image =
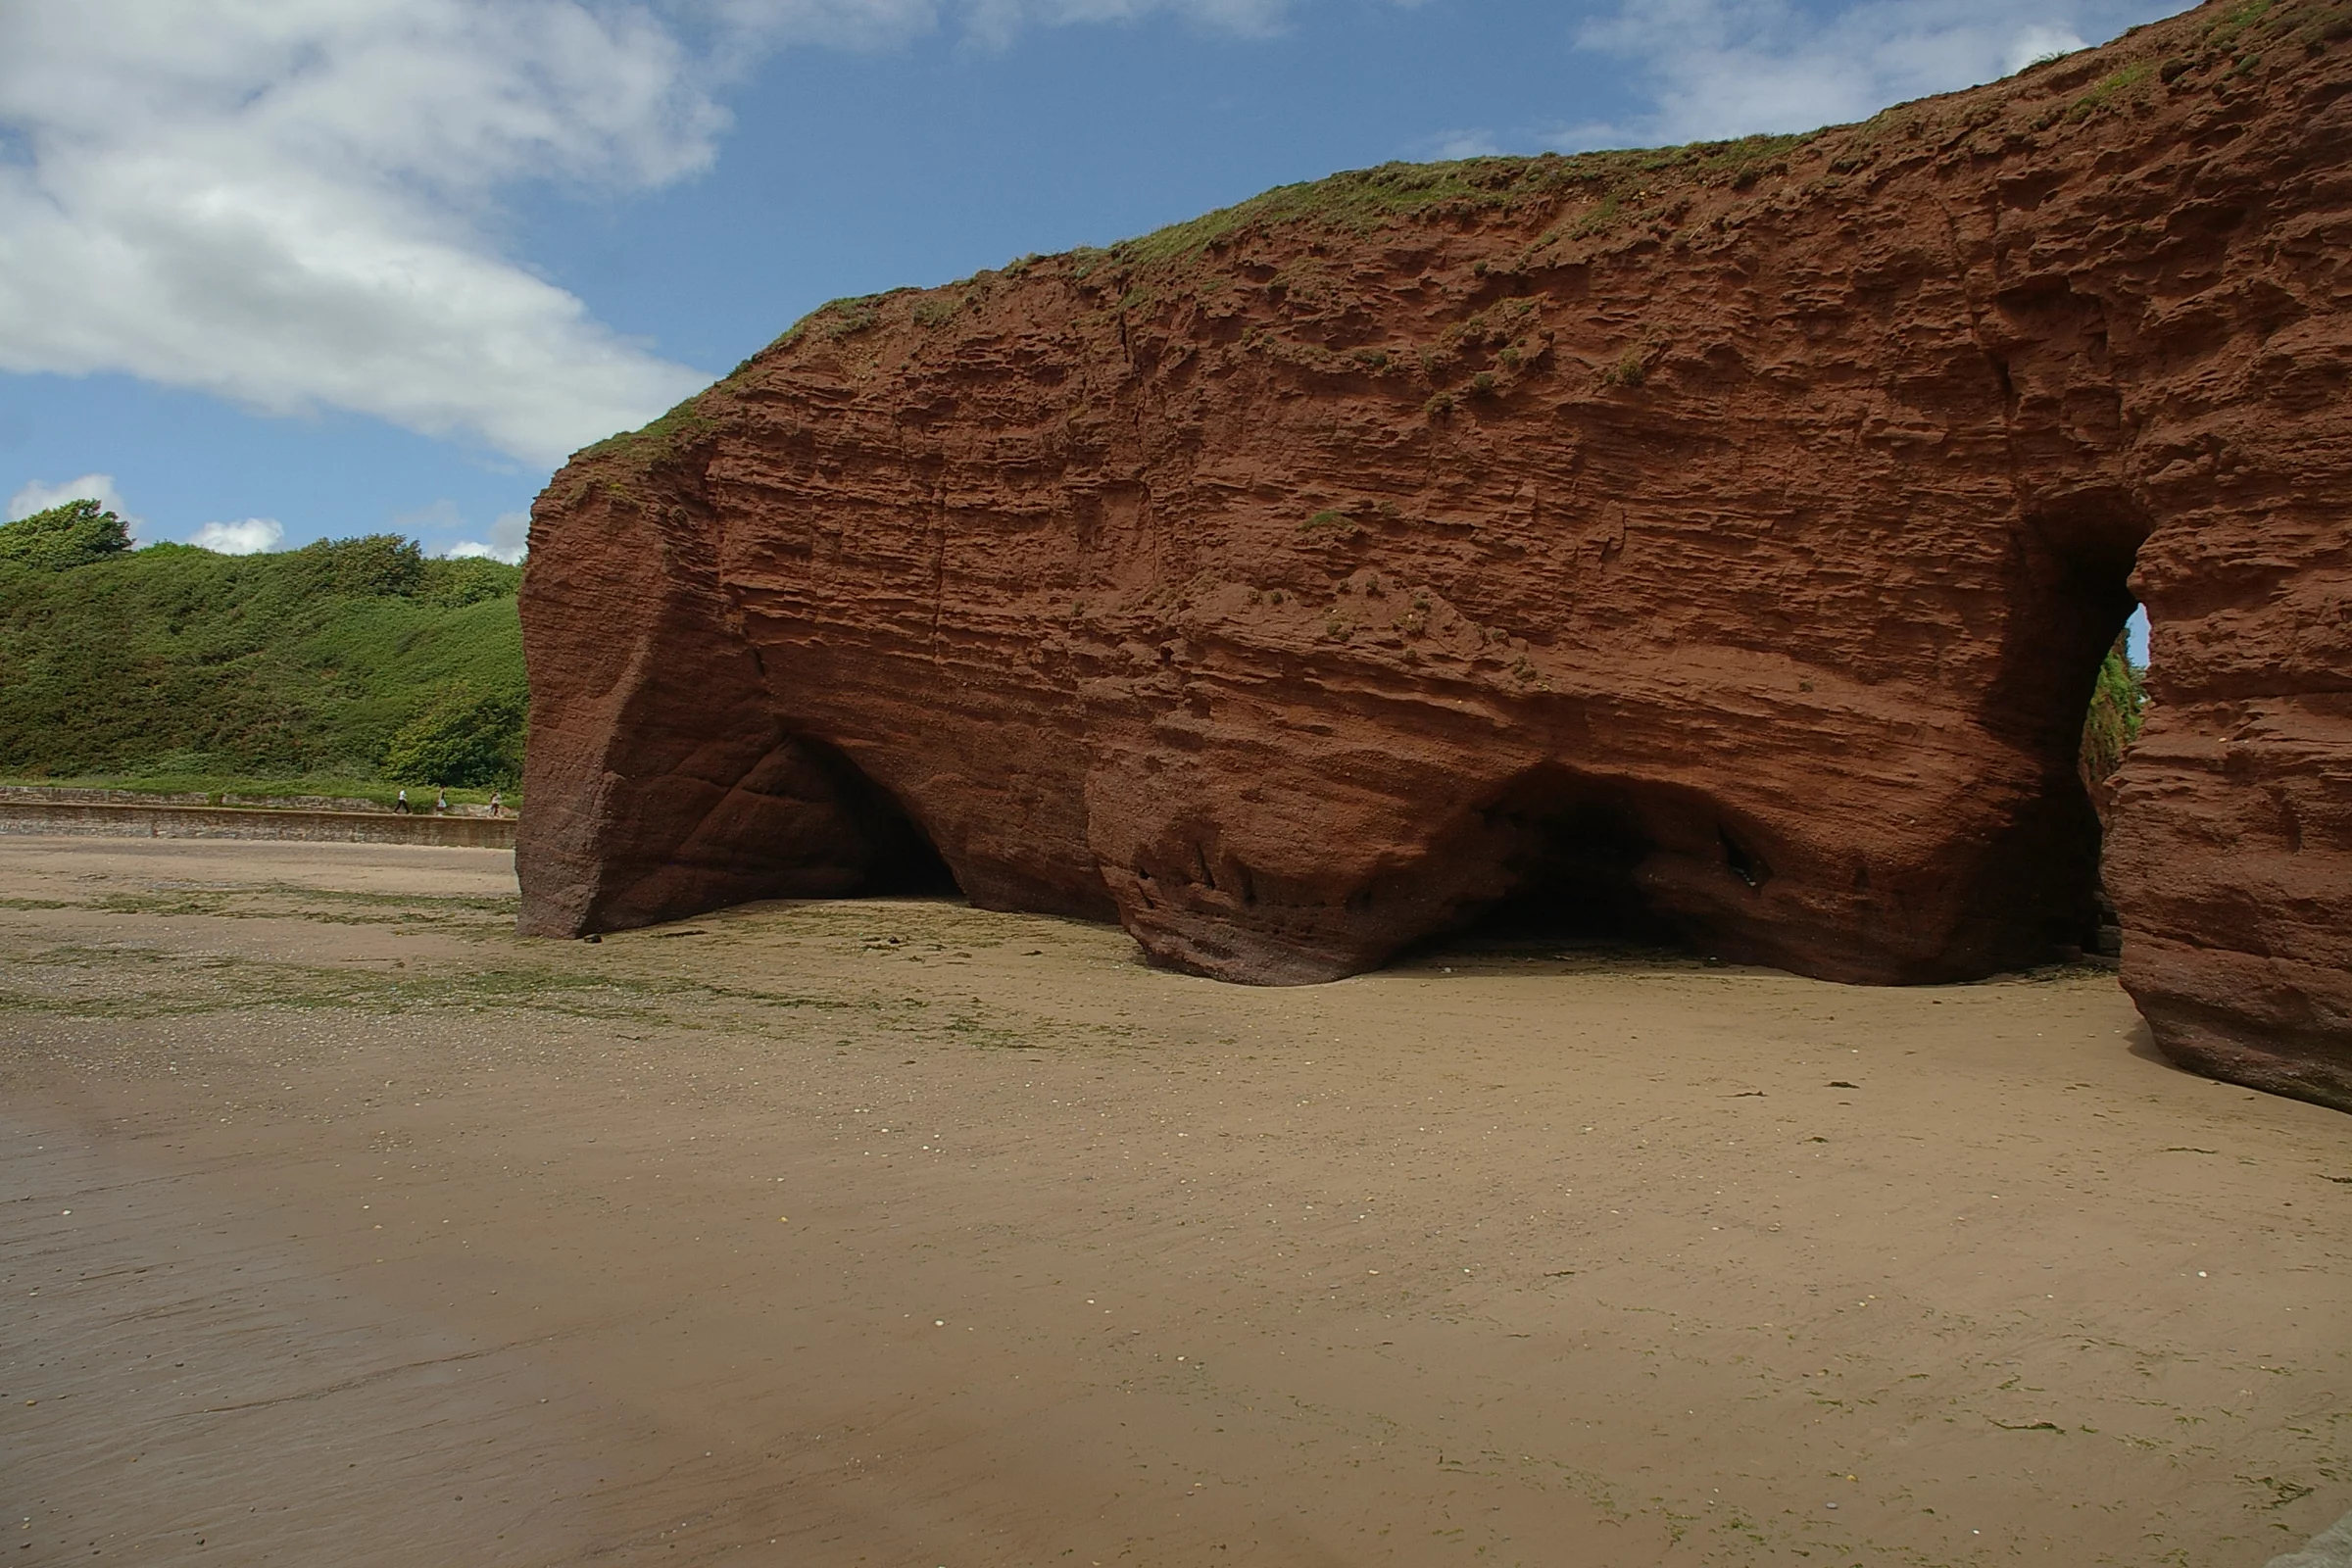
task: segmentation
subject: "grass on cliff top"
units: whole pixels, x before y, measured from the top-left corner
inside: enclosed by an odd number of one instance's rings
[[[715,428],[714,422],[701,411],[701,392],[681,402],[637,430],[617,432],[581,450],[574,458],[628,456],[641,450],[660,451]],[[787,342],[800,331],[803,323],[797,323],[776,341]],[[804,318],[804,322],[841,303],[834,302]],[[752,362],[748,360],[736,368],[737,374]]]
[[[1039,264],[1058,264],[1079,279],[1110,268],[1139,298],[1150,298],[1170,271],[1245,232],[1304,225],[1361,237],[1395,221],[1446,213],[1468,216],[1579,202],[1592,204],[1572,223],[1544,237],[1602,235],[1638,214],[1645,199],[1670,196],[1676,187],[1745,189],[1762,177],[1787,171],[1788,154],[1824,136],[1842,136],[1847,150],[1829,167],[1842,173],[1868,163],[1888,126],[1915,126],[1921,100],[1896,105],[1857,124],[1655,148],[1482,158],[1424,164],[1393,163],[1277,187],[1239,203],[1103,248],[1084,247],[1053,257],[1028,256],[938,290],[896,289],[827,301],[735,368],[738,375],[774,351],[806,339],[838,341],[882,323],[896,295],[920,294],[910,313],[919,326],[938,326],[984,298],[991,284],[1021,278]],[[2016,82],[2099,60],[2118,68],[2052,111],[2046,122],[2073,125],[2187,71],[2251,71],[2267,51],[2277,60],[2294,49],[2313,54],[2352,37],[2352,0],[2239,0],[2133,29],[2107,49],[2049,56],[2015,74]],[[638,431],[618,433],[581,453],[651,465],[715,428],[696,395]],[[2001,106],[1975,88],[1963,131]],[[2166,47],[2186,51],[2156,62]]]
[[[1858,125],[1826,127],[1795,135],[1758,135],[1658,148],[1483,158],[1425,164],[1393,163],[1274,188],[1240,203],[1102,248],[1084,247],[1051,258],[1026,257],[951,288],[1018,277],[1040,260],[1061,262],[1081,278],[1104,267],[1152,271],[1183,263],[1247,230],[1309,224],[1361,236],[1393,221],[1448,210],[1468,215],[1576,198],[1598,202],[1603,209],[1581,220],[1578,232],[1600,232],[1615,223],[1619,204],[1650,182],[1740,188],[1783,167],[1787,154],[1824,135],[1856,131],[1867,141],[1873,126],[1906,122],[1917,104],[1898,104]],[[2143,86],[2154,74],[2169,82],[2179,72],[2227,64],[2241,72],[2252,68],[2265,49],[2316,51],[2352,37],[2352,0],[2240,0],[2132,30],[2127,39],[2161,28],[2160,41],[2191,51],[2163,64],[2100,52],[2121,65],[2053,117],[2076,122]],[[882,301],[908,289],[830,300],[798,320],[768,346],[777,349],[807,336],[841,339],[880,323]],[[652,438],[662,452],[692,432],[691,401],[643,431],[612,438],[590,452],[627,451],[637,439]],[[2019,80],[2091,56],[2081,52],[2049,56],[2016,74]],[[953,318],[955,308],[935,305],[915,311],[926,326]]]
[[[1493,157],[1433,164],[1395,163],[1273,189],[1244,202],[1098,251],[1071,253],[1081,268],[1103,261],[1144,267],[1185,260],[1245,229],[1310,223],[1363,235],[1392,220],[1446,209],[1469,215],[1572,198],[1610,200],[1629,196],[1649,182],[1742,188],[1781,167],[1788,154],[1821,137],[1851,131],[1867,140],[1876,126],[1908,122],[1916,102],[1896,105],[1855,125],[1834,125],[1795,135],[1760,135],[1669,147],[1519,157]],[[2104,58],[2117,68],[2066,107],[2065,118],[2079,121],[2159,74],[2168,81],[2183,71],[2230,64],[2242,73],[2258,62],[2262,49],[2296,47],[2309,54],[2352,38],[2352,0],[2242,0],[2196,24],[2187,16],[2151,26],[2167,29],[2171,43],[2197,51],[2159,66],[2153,56],[2133,60],[2109,51],[2055,55],[2017,74],[2021,79],[2040,68]]]
[[[1183,262],[1247,229],[1309,224],[1362,236],[1389,222],[1437,211],[1489,212],[1566,198],[1607,198],[1668,174],[1704,184],[1745,185],[1821,131],[1789,135],[1761,135],[1663,148],[1473,159],[1426,164],[1395,163],[1277,187],[1240,203],[1104,248],[1084,247],[1053,257],[1028,256],[965,281],[963,286],[997,277],[1018,278],[1040,262],[1063,261],[1082,278],[1105,265],[1142,269]],[[805,336],[847,337],[880,322],[880,302],[913,289],[828,300],[792,324],[769,347],[782,347]],[[625,452],[643,438],[667,442],[691,433],[699,418],[691,399],[639,431],[623,433],[586,450],[598,454]],[[933,310],[930,325],[953,316],[954,310]]]
[[[383,779],[404,735],[411,755],[452,738],[433,729],[439,714],[459,741],[483,740],[465,727],[495,719],[513,732],[490,740],[518,748],[525,686],[516,601],[519,569],[487,561],[426,561],[413,541],[374,535],[269,555],[230,557],[177,544],[107,551],[67,564],[0,555],[0,774],[27,782],[105,777],[112,787],[169,788],[168,780],[205,781],[196,788],[260,793],[263,781],[287,782],[294,793],[344,793],[340,786]],[[446,783],[488,782],[447,773]]]
[[[1313,224],[1361,235],[1390,222],[1442,209],[1465,213],[1491,212],[1568,198],[1607,196],[1667,175],[1701,184],[1743,184],[1821,131],[1792,135],[1759,135],[1663,148],[1473,159],[1430,164],[1394,163],[1271,189],[1251,199],[1096,252],[1071,253],[1080,263],[1093,258],[1143,266],[1185,260],[1247,228]]]

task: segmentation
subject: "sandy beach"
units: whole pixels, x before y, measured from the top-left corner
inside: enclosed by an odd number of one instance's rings
[[[0,842],[0,1487],[16,1564],[2264,1564],[2352,1508],[2352,1116],[2185,1076],[2159,1060],[2111,974],[2087,967],[1938,989],[1858,990],[1663,956],[1473,944],[1331,987],[1249,990],[1149,969],[1118,930],[923,902],[760,905],[586,945],[515,939],[512,857],[492,850],[21,838]]]

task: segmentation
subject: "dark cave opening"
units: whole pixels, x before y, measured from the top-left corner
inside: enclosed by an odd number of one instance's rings
[[[2015,610],[1998,671],[1979,714],[1984,729],[2040,760],[2040,797],[2019,815],[1975,893],[1981,916],[2036,931],[2048,958],[2082,953],[2115,956],[2120,951],[2120,927],[2100,873],[2115,803],[2112,779],[2137,730],[2143,698],[2129,653],[2129,624],[2141,606],[2130,583],[2137,552],[2154,525],[2148,514],[2121,490],[2099,488],[2074,494],[2029,514],[2018,537],[2024,557],[2024,598]]]
[[[1503,841],[1500,867],[1509,880],[1509,890],[1445,940],[1449,947],[1505,951],[1583,948],[1695,952],[1688,933],[1657,908],[1640,871],[1660,848],[1624,793],[1558,769],[1545,769],[1521,781],[1506,797],[1482,813],[1486,830]],[[1752,878],[1770,875],[1768,868],[1739,846],[1729,846],[1726,858]]]
[[[821,776],[841,820],[849,858],[855,864],[857,879],[840,897],[962,897],[956,875],[927,832],[892,792],[871,777],[837,747],[804,736],[795,743],[807,763]]]
[[[2029,759],[2038,782],[2015,808],[1999,837],[1966,858],[1961,908],[1938,970],[1977,975],[2121,952],[2120,918],[2101,882],[2101,859],[2116,801],[2112,779],[2137,731],[2142,699],[2126,626],[2140,607],[2128,582],[2141,531],[2132,516],[2096,511],[2064,526],[2045,521],[2030,532],[2030,590],[2005,629],[2004,657],[1981,715],[1984,727]],[[1502,891],[1440,940],[1453,950],[1530,953],[1574,948],[1711,957],[1738,939],[1746,900],[1736,890],[1691,900],[1693,866],[1711,864],[1727,883],[1761,892],[1776,874],[1759,840],[1705,799],[1662,786],[1598,779],[1553,763],[1524,776],[1477,815],[1477,854],[1494,867]],[[1721,930],[1700,910],[1719,901],[1731,925]]]
[[[731,782],[683,774],[654,775],[638,787],[630,808],[661,821],[667,835],[647,834],[652,852],[580,914],[575,934],[627,930],[765,899],[825,900],[882,896],[961,898],[961,886],[931,836],[886,785],[866,772],[844,748],[805,734],[784,734]]]
[[[2118,633],[2096,670],[2079,744],[2077,773],[2091,805],[2099,841],[2099,871],[2095,873],[2093,896],[2095,921],[2082,945],[2086,953],[2109,960],[2120,958],[2122,951],[2121,915],[2107,889],[2103,869],[2106,841],[2113,829],[2117,799],[2117,775],[2144,721],[2147,621],[2142,609],[2134,609],[2124,630]]]

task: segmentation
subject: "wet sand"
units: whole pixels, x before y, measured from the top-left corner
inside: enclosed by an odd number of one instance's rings
[[[449,1564],[2249,1564],[2295,1547],[2352,1503],[2352,1117],[2181,1075],[2158,1060],[2111,976],[2090,969],[1944,989],[1860,990],[1652,956],[1462,950],[1327,988],[1251,991],[1149,970],[1118,931],[918,902],[760,906],[587,946],[514,938],[511,857],[482,851],[20,839],[0,842],[0,1484],[15,1562]]]

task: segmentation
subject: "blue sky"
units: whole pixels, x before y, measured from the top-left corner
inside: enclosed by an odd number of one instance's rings
[[[1120,239],[1293,180],[1397,159],[1649,144],[1855,120],[1901,99],[1977,82],[2178,9],[2162,0],[673,0],[632,5],[558,0],[114,0],[0,9],[0,494],[14,515],[80,484],[138,519],[140,536],[250,548],[393,528],[449,548],[514,549],[518,516],[565,451],[652,416],[830,297],[955,278],[1019,255]]]

